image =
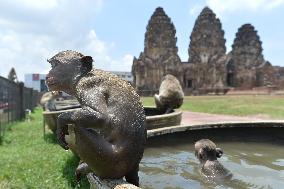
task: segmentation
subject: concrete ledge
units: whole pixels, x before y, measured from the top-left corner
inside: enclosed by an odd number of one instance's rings
[[[148,130],[153,129],[162,128],[174,125],[180,125],[182,118],[182,111],[176,109],[172,112],[167,114],[155,115],[148,116],[146,113],[146,120],[145,124],[147,129]],[[145,107],[145,109],[150,108],[152,107]],[[154,107],[153,109],[155,109]]]
[[[142,189],[140,188],[128,183],[121,178],[122,179],[101,179],[93,174],[94,173],[89,173],[87,176],[88,180],[90,184],[90,189]]]
[[[247,127],[254,128],[260,128],[260,127],[264,128],[279,127],[283,127],[284,129],[284,120],[264,120],[260,121],[242,121],[222,122],[217,122],[202,124],[191,124],[174,126],[149,130],[147,132],[147,137],[149,138],[151,137],[163,135],[171,133],[182,132],[192,130],[212,129],[227,128],[249,128]]]

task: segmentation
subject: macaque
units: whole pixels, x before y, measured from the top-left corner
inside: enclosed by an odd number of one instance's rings
[[[57,136],[59,144],[65,149],[71,148],[82,160],[75,174],[80,175],[80,169],[84,174],[87,170],[93,172],[102,179],[107,178],[120,178],[124,176],[128,182],[137,186],[139,185],[139,179],[138,175],[139,163],[143,155],[146,140],[145,115],[144,110],[138,95],[130,84],[113,74],[92,67],[93,60],[91,56],[84,56],[83,54],[73,51],[62,51],[47,61],[51,64],[52,68],[46,77],[46,83],[51,90],[60,90],[76,97],[82,108],[71,112],[62,113],[58,118],[57,125]],[[68,130],[72,129],[75,141],[69,144]]]
[[[163,112],[168,113],[172,111],[174,109],[178,108],[182,105],[183,101],[184,95],[182,88],[178,80],[173,75],[167,74],[162,80],[159,90],[159,94],[156,94],[154,95],[156,107]]]

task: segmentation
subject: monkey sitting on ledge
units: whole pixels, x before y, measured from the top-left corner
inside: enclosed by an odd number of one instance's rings
[[[40,104],[42,107],[44,111],[52,111],[56,110],[55,103],[56,99],[60,97],[61,95],[59,91],[51,91],[44,93],[42,97],[41,96]]]
[[[170,74],[167,74],[167,75],[163,77],[159,90],[159,94],[155,94],[154,96],[155,102],[157,109],[161,110],[162,112],[169,113],[174,109],[179,108],[183,103],[184,94],[181,86],[179,81],[178,81],[176,77]]]
[[[117,76],[113,74],[100,70],[92,68],[92,57],[83,55],[74,51],[64,51],[59,53],[47,61],[51,64],[52,68],[46,77],[46,82],[50,90],[60,90],[76,97],[82,108],[73,112],[62,113],[58,118],[57,123],[57,136],[59,144],[65,149],[71,148],[80,158],[84,162],[79,165],[76,171],[77,175],[91,171],[101,178],[120,178],[125,176],[126,181],[137,186],[139,185],[138,171],[139,167],[139,163],[143,155],[145,142],[146,142],[145,113],[139,97],[131,85]],[[65,139],[65,135],[75,134],[75,142],[69,145]],[[71,125],[73,129],[72,133],[70,131]]]

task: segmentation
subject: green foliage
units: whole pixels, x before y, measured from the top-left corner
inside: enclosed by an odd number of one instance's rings
[[[181,109],[184,110],[196,112],[200,112],[218,114],[223,114],[241,116],[261,116],[269,118],[282,119],[284,118],[284,96],[274,96],[264,95],[260,96],[250,95],[242,95],[238,96],[185,96],[184,103]],[[143,97],[142,100],[144,105],[150,106],[154,104],[154,97]]]
[[[28,121],[16,122],[10,125],[6,130],[5,136],[2,140],[0,147],[0,189],[21,188],[90,188],[85,178],[79,185],[75,182],[74,173],[76,166],[80,160],[69,151],[65,151],[57,145],[53,133],[48,133],[43,138],[42,125],[42,114],[41,109],[36,109],[32,115],[32,119],[29,123]],[[284,118],[284,96],[257,96],[248,95],[244,96],[201,96],[197,97],[193,96],[185,97],[184,104],[181,109],[190,111],[220,114],[226,114],[242,116],[255,115],[261,115],[268,116],[272,118]],[[142,97],[143,105],[154,106],[154,101],[153,97]]]
[[[0,147],[0,189],[19,188],[89,188],[87,180],[83,179],[80,184],[80,186],[75,182],[74,172],[79,160],[78,158],[73,155],[70,151],[65,151],[57,144],[53,134],[48,132],[44,140],[42,128],[42,114],[41,109],[36,109],[32,115],[33,119],[29,122],[25,121],[13,123],[6,132],[2,144]]]

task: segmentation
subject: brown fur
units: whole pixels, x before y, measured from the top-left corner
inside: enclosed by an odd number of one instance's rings
[[[178,80],[173,75],[167,74],[162,80],[159,91],[159,95],[155,94],[155,101],[157,108],[163,111],[169,112],[173,110],[174,109],[178,108],[182,105],[183,101],[184,95],[182,88]]]
[[[208,139],[201,139],[195,143],[195,155],[198,159],[200,161],[201,167],[200,171],[203,176],[210,180],[217,180],[230,179],[232,176],[231,172],[224,167],[224,166],[216,159],[221,157],[223,153],[222,149],[220,148],[216,148],[216,147],[215,143]]]
[[[41,96],[40,104],[45,111],[55,110],[54,100],[55,101],[59,96],[60,98],[60,93],[57,91],[50,91],[45,93],[44,93],[42,97]]]
[[[145,117],[144,110],[139,97],[131,85],[126,82],[115,75],[98,69],[92,69],[92,58],[88,56],[84,56],[80,53],[73,51],[64,51],[59,53],[49,60],[53,67],[47,76],[47,83],[52,90],[61,90],[71,95],[75,96],[81,105],[82,109],[71,113],[61,114],[58,119],[58,126],[57,135],[59,143],[65,149],[71,148],[83,161],[76,173],[79,175],[80,170],[90,170],[94,171],[96,175],[102,178],[119,178],[125,176],[127,181],[138,186],[138,171],[139,163],[143,155],[144,147],[146,139],[146,130],[144,126]],[[74,132],[70,133],[75,136],[75,141],[68,145],[65,140],[65,135],[68,134],[67,124],[74,124]],[[67,137],[68,141],[71,137]]]

